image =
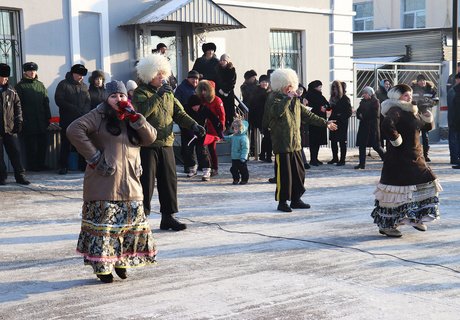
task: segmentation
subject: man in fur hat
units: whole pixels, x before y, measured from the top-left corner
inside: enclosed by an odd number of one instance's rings
[[[14,170],[15,179],[17,183],[25,185],[31,184],[28,180],[25,179],[25,171],[22,165],[20,157],[19,144],[17,134],[21,131],[23,122],[21,105],[19,97],[17,93],[8,83],[8,79],[10,75],[11,69],[6,63],[0,63],[0,185],[6,185],[7,169],[4,161],[3,148],[4,146]]]
[[[192,69],[197,71],[203,75],[201,79],[210,80],[216,82],[217,78],[217,68],[219,64],[219,60],[215,53],[216,49],[216,45],[211,42],[209,43],[204,43],[202,46],[202,50],[204,54],[196,60]]]
[[[305,191],[304,183],[305,177],[305,170],[301,152],[301,140],[300,127],[302,123],[322,127],[326,127],[330,130],[337,130],[337,125],[331,121],[327,121],[309,111],[305,106],[301,104],[296,92],[298,85],[298,77],[294,70],[290,69],[276,69],[271,76],[271,86],[273,91],[269,94],[265,107],[263,122],[263,127],[271,130],[272,145],[275,156],[276,176],[276,189],[275,198],[279,203],[277,208],[279,211],[290,212],[294,209],[309,209],[310,205],[302,201],[301,197]],[[290,200],[290,206],[286,203]]]
[[[157,140],[149,146],[141,148],[141,160],[143,171],[141,178],[144,196],[144,209],[147,215],[151,212],[151,202],[156,178],[160,204],[161,220],[160,229],[178,231],[186,229],[186,225],[175,219],[173,215],[178,212],[177,195],[177,184],[176,167],[173,146],[174,139],[173,122],[184,128],[193,130],[199,136],[205,136],[205,129],[188,115],[179,101],[175,98],[171,88],[166,80],[171,75],[171,67],[166,57],[156,54],[142,58],[137,65],[137,75],[141,82],[134,92],[132,102],[137,111],[145,116],[148,122],[157,129]]]
[[[40,171],[46,169],[45,164],[46,150],[48,145],[47,140],[49,121],[51,117],[48,94],[44,85],[37,77],[38,65],[33,62],[28,62],[23,65],[23,78],[15,87],[21,101],[24,124],[20,137],[25,147],[26,155],[26,169],[34,171]]]
[[[71,145],[66,135],[66,130],[71,122],[90,111],[90,96],[88,87],[83,81],[83,77],[87,75],[88,70],[81,64],[76,64],[72,66],[70,71],[66,74],[65,79],[59,82],[55,92],[55,102],[59,108],[60,122],[59,124],[62,129],[60,132],[61,142],[60,158],[59,162],[60,168],[58,172],[60,174],[67,174],[68,168],[68,160],[71,149]],[[86,166],[86,163],[83,157],[79,156],[79,166],[83,171]]]

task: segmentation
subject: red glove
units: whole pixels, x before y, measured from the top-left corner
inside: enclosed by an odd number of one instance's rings
[[[119,109],[119,113],[122,113],[123,117],[121,118],[119,114],[119,119],[122,120],[126,118],[127,118],[131,121],[129,122],[136,122],[139,118],[139,113],[138,115],[129,101],[119,101],[118,103]]]

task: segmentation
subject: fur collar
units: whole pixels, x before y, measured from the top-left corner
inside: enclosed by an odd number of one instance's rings
[[[388,99],[384,101],[383,101],[381,105],[381,113],[384,117],[386,115],[390,108],[394,107],[398,107],[404,111],[409,112],[416,114],[418,113],[418,109],[416,105],[414,105],[410,102],[403,101],[401,100],[392,99]]]

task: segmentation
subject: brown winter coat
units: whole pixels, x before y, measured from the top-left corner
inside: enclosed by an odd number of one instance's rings
[[[156,138],[156,129],[147,122],[143,115],[135,123],[121,122],[121,134],[114,136],[106,130],[107,116],[107,108],[112,108],[103,102],[96,108],[71,123],[67,130],[67,137],[85,159],[91,159],[99,150],[103,155],[108,165],[116,169],[114,174],[109,176],[101,176],[98,171],[87,166],[84,179],[83,196],[83,201],[113,200],[117,201],[126,200],[143,200],[143,194],[140,179],[142,172],[140,154],[140,147],[152,144]],[[133,144],[129,141],[127,131],[127,124],[136,130],[140,139],[140,146]]]
[[[387,150],[385,156],[380,182],[387,185],[402,186],[415,185],[432,181],[437,178],[426,164],[424,159],[422,147],[420,143],[420,129],[431,129],[432,125],[432,117],[428,119],[418,113],[418,108],[410,103],[393,99],[387,99],[382,104],[382,113],[385,117],[381,128],[392,143],[387,143]],[[402,143],[398,146],[392,145],[397,141],[398,137],[402,137]]]

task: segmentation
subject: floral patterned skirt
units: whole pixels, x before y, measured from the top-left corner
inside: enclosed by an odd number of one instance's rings
[[[424,184],[405,186],[396,186],[386,185],[379,183],[375,191],[375,207],[371,214],[375,224],[381,229],[392,228],[396,228],[400,225],[406,224],[411,225],[427,222],[439,219],[439,200],[438,195],[442,188],[438,181],[435,180]]]
[[[145,216],[142,201],[91,201],[84,202],[82,210],[82,223],[76,251],[83,255],[85,264],[92,266],[96,274],[108,274],[112,272],[113,268],[127,268],[141,266],[148,264],[155,263],[156,251],[155,244],[149,222]]]

